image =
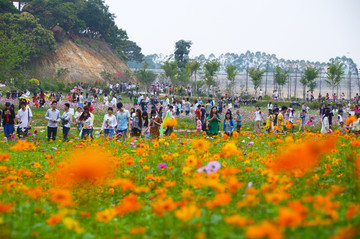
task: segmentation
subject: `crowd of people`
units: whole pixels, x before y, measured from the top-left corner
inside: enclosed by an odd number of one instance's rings
[[[48,122],[47,127],[47,136],[49,140],[55,140],[57,136],[58,125],[61,124],[64,140],[68,140],[71,124],[74,120],[80,138],[93,138],[94,122],[94,108],[97,104],[101,104],[107,108],[107,112],[104,116],[101,126],[101,132],[108,137],[124,138],[128,135],[136,137],[142,136],[156,139],[161,136],[160,129],[165,120],[178,118],[182,113],[187,116],[194,115],[194,126],[197,134],[205,133],[211,136],[219,134],[221,127],[225,134],[231,136],[235,131],[240,133],[243,123],[243,116],[240,111],[240,105],[256,104],[256,99],[236,97],[211,98],[204,103],[200,97],[191,102],[189,97],[185,98],[168,95],[161,99],[156,92],[159,86],[153,86],[155,94],[138,92],[138,86],[120,85],[110,86],[110,91],[107,95],[104,90],[97,88],[84,91],[81,87],[76,87],[64,97],[60,92],[47,94],[41,91],[30,100],[30,94],[28,90],[21,92],[19,99],[19,109],[15,115],[15,106],[6,101],[5,108],[1,114],[6,139],[11,137],[16,129],[16,134],[22,137],[26,136],[31,128],[31,122],[33,115],[28,103],[32,101],[34,107],[44,107],[46,102],[50,102],[51,108],[46,111],[45,118]],[[274,105],[270,102],[267,106],[267,111],[263,112],[257,105],[253,111],[254,121],[254,131],[257,133],[261,132],[278,134],[295,133],[295,127],[299,125],[298,133],[314,124],[314,116],[307,116],[309,109],[304,101],[302,105],[298,102],[294,102],[287,106],[283,105],[278,106],[276,101]],[[322,125],[321,133],[331,133],[333,128],[333,117],[338,114],[339,129],[344,133],[351,131],[356,132],[360,130],[359,114],[360,108],[358,104],[350,108],[351,102],[347,105],[334,106],[328,102],[322,102],[320,109],[321,121]],[[121,94],[126,94],[133,103],[132,109],[125,109],[122,100]],[[59,101],[66,101],[62,115],[57,107]],[[352,116],[356,118],[349,126],[345,124],[346,118]],[[172,126],[167,125],[165,134],[169,135],[174,130]],[[302,106],[299,113],[295,115],[295,106]],[[76,105],[76,110],[70,109],[70,102]],[[190,97],[192,89],[185,89]],[[17,122],[17,128],[15,129],[15,122]],[[173,90],[170,85],[169,91]]]

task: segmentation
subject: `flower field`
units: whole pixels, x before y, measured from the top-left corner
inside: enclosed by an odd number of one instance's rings
[[[267,135],[237,134],[230,138],[222,137],[214,138],[174,135],[156,141],[137,139],[118,141],[99,138],[93,141],[45,142],[37,136],[27,141],[1,142],[0,161],[0,238],[286,238],[358,238],[360,218],[360,192],[359,188],[360,162],[360,140],[358,136],[342,135],[337,132],[330,136],[311,133],[276,137]]]

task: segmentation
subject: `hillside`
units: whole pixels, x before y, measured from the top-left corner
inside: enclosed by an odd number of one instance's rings
[[[124,75],[118,81],[127,81],[136,83],[137,79],[133,75],[127,65],[116,56],[111,50],[107,43],[97,40],[82,39],[80,38],[74,42],[67,38],[62,43],[58,42],[55,50],[47,54],[32,62],[27,68],[33,72],[34,77],[41,79],[58,79],[65,82],[75,82],[98,83],[104,82],[104,80],[99,73],[105,70],[110,73],[121,73]]]

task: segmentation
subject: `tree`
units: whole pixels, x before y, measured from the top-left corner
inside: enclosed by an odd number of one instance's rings
[[[178,66],[176,61],[174,61],[170,62],[169,59],[168,60],[164,62],[164,63],[161,67],[164,71],[165,77],[169,79],[170,80],[172,84],[176,84],[176,77],[178,73]]]
[[[176,42],[175,46],[175,50],[174,55],[175,53],[175,59],[177,62],[179,68],[185,68],[186,64],[188,60],[188,57],[192,43],[191,41],[180,40]]]
[[[144,85],[150,85],[156,80],[157,74],[154,73],[150,71],[147,71],[148,63],[144,62],[142,67],[141,69],[136,71],[135,74],[138,78],[140,82]]]
[[[309,87],[311,92],[316,88],[317,84],[315,80],[318,77],[319,73],[315,68],[311,67],[307,67],[302,78],[301,77],[300,82],[303,86],[303,99],[305,99],[306,89],[306,87]]]
[[[343,63],[329,63],[328,65],[327,74],[326,72],[328,80],[325,80],[327,83],[332,89],[332,94],[334,93],[334,89],[341,84],[341,76],[343,75],[344,71],[342,68],[343,67]]]
[[[4,31],[0,31],[0,82],[4,83],[8,79],[13,77],[17,78],[21,76],[21,67],[30,60],[31,43],[27,43],[25,37],[16,33],[12,32],[10,38]]]
[[[186,64],[186,66],[188,70],[191,74],[189,75],[194,75],[195,92],[197,92],[197,88],[198,84],[197,85],[197,80],[196,75],[197,77],[197,72],[200,68],[200,63],[198,61],[194,60],[191,61]]]
[[[260,70],[260,67],[256,68],[251,68],[249,71],[249,75],[252,79],[253,85],[254,85],[255,95],[257,94],[257,90],[261,84],[262,79],[263,75],[266,71],[267,70]]]
[[[281,94],[283,86],[287,83],[288,77],[288,71],[281,72],[281,67],[277,66],[276,65],[275,76],[275,81],[278,86],[280,86],[279,89],[279,97]]]
[[[14,13],[19,13],[19,12],[15,7],[13,4],[13,3],[8,0],[0,0],[0,13],[7,13],[5,12]]]
[[[22,72],[24,65],[32,59],[42,56],[47,52],[55,49],[55,41],[52,32],[41,27],[36,18],[30,14],[25,12],[20,14],[15,14],[7,13],[0,15],[0,80],[4,81],[9,78],[18,78],[22,77]]]
[[[204,73],[205,73],[204,77],[205,83],[208,87],[208,93],[209,93],[211,86],[215,86],[216,84],[215,77],[216,79],[216,73],[219,71],[220,67],[220,63],[214,60],[209,62],[208,62],[204,64]]]
[[[229,80],[228,89],[230,90],[231,94],[233,93],[233,89],[235,85],[235,78],[238,73],[237,69],[235,65],[227,65],[226,69],[227,77],[228,82]]]
[[[127,40],[129,41],[125,41],[124,45],[122,48],[122,50],[124,54],[127,58],[127,61],[134,61],[139,62],[139,63],[143,61],[143,59],[144,55],[141,53],[141,49],[135,42],[131,41]]]

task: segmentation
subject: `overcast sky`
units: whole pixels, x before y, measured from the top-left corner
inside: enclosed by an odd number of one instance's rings
[[[129,38],[139,45],[145,55],[155,53],[170,54],[174,52],[175,42],[181,39],[193,41],[190,56],[213,53],[217,56],[227,52],[240,54],[248,51],[263,51],[267,53],[276,54],[278,58],[293,59],[302,59],[314,61],[328,61],[331,57],[342,56],[352,57],[360,68],[360,0],[180,0],[176,1],[172,0],[105,0],[106,4],[110,6],[110,11],[116,14],[116,24],[128,32]]]

